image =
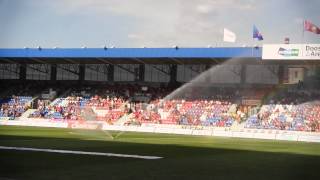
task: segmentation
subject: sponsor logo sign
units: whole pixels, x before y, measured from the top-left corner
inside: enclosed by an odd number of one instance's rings
[[[100,130],[102,129],[102,124],[100,123],[94,123],[78,122],[68,122],[68,128],[77,129],[85,129]]]
[[[278,51],[278,53],[280,56],[287,57],[292,57],[299,56],[299,49],[295,48],[291,49],[286,49],[282,47],[280,47]]]

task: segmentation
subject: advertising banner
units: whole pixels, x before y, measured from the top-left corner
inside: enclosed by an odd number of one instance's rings
[[[265,60],[320,60],[320,44],[266,44],[264,45],[263,46],[262,55],[262,59]]]
[[[68,128],[77,129],[86,129],[97,130],[101,130],[103,126],[101,123],[93,123],[81,122],[73,121],[69,121],[68,124]]]

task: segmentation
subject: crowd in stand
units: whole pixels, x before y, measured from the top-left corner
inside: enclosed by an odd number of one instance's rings
[[[38,100],[38,107],[37,111],[36,111],[31,114],[30,113],[30,117],[35,118],[47,118],[66,119],[77,119],[77,115],[79,115],[79,108],[77,108],[81,101],[79,100],[81,99],[68,97],[69,98],[66,98],[63,105],[62,104],[52,105],[47,104],[42,100]],[[62,101],[59,101],[58,99],[58,101],[62,103]]]
[[[234,121],[240,121],[240,117],[235,110],[232,113],[228,112],[231,106],[241,94],[233,88],[209,88],[203,87],[191,88],[181,95],[180,93],[168,100],[162,98],[172,92],[172,88],[142,86],[134,85],[116,85],[102,88],[94,88],[86,87],[76,88],[65,98],[58,98],[53,102],[37,99],[37,110],[28,117],[33,118],[61,119],[74,120],[89,119],[87,114],[91,111],[95,115],[94,120],[104,120],[113,123],[125,114],[132,113],[134,118],[130,121],[137,124],[148,123],[169,124],[192,125],[214,126],[227,127],[231,126]],[[108,111],[106,113],[98,114],[102,111]]]
[[[245,121],[245,128],[257,128],[302,131],[320,131],[320,102],[318,102],[320,95],[317,90],[305,90],[303,89],[278,92],[263,104],[258,112],[253,113],[247,118],[251,109],[258,109],[253,106],[241,105],[243,99],[261,99],[272,89],[242,89],[231,87],[218,88],[216,87],[202,87],[190,88],[183,92],[168,96],[173,90],[173,88],[141,86],[137,85],[113,85],[102,87],[84,87],[71,89],[67,95],[63,98],[58,98],[53,101],[45,100],[40,98],[36,100],[36,104],[37,110],[28,117],[33,118],[59,119],[74,120],[101,120],[106,121],[111,124],[118,120],[125,115],[131,115],[127,124],[141,124],[146,123],[207,126],[230,127],[235,122]],[[0,117],[9,117],[13,118],[18,117],[29,108],[32,97],[18,96],[1,101]]]
[[[0,116],[1,117],[8,117],[12,119],[13,119],[16,117],[20,117],[29,107],[30,109],[30,103],[32,99],[32,97],[26,96],[14,96],[11,98],[7,99],[3,99],[1,103]]]
[[[30,115],[30,117],[35,118],[46,118],[74,120],[80,120],[89,113],[87,112],[92,110],[91,108],[103,109],[109,112],[106,116],[101,118],[109,120],[107,116],[110,114],[114,114],[113,111],[119,109],[125,103],[124,99],[120,98],[103,98],[97,95],[89,98],[87,98],[76,96],[69,96],[66,98],[59,98],[50,104],[44,105],[43,101],[39,100],[38,103],[38,108],[35,112]],[[116,117],[110,117],[112,122],[117,119],[120,115]],[[94,117],[94,121],[102,117]],[[89,109],[88,111],[88,107],[91,107]]]
[[[313,91],[302,91],[298,90],[300,91],[295,91],[280,93],[271,100],[269,104],[263,105],[259,113],[248,118],[246,125],[247,128],[252,128],[275,129],[283,130],[306,131],[320,131],[320,100],[319,102],[320,93]]]
[[[228,111],[232,104],[227,101],[220,101],[196,100],[192,101],[180,100],[157,100],[152,102],[144,109],[138,106],[136,107],[134,115],[136,120],[137,120],[141,123],[176,124],[185,125],[194,125],[213,126],[217,126],[222,127],[231,126],[236,117],[235,114],[231,115]]]
[[[169,100],[163,100],[164,97],[172,91],[168,88],[153,88],[141,86],[115,87],[112,86],[105,89],[96,89],[92,92],[90,88],[86,88],[76,91],[72,91],[68,97],[64,98],[59,98],[51,103],[45,103],[41,100],[37,101],[38,107],[36,111],[29,115],[32,118],[67,119],[75,120],[88,119],[88,111],[92,111],[95,116],[94,120],[104,120],[112,123],[124,115],[131,113],[134,115],[130,122],[138,124],[145,123],[170,124],[193,125],[216,126],[222,127],[231,126],[235,120],[239,120],[239,116],[235,113],[227,113],[232,104],[231,101],[235,95],[231,94],[231,89],[225,89],[219,88],[208,90],[204,88],[197,91],[190,91],[186,97],[179,97]],[[148,97],[146,103],[135,97],[140,96]],[[100,94],[98,95],[91,95],[93,94]],[[210,98],[212,100],[206,100]]]

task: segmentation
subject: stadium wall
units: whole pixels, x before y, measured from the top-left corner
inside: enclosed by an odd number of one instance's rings
[[[65,128],[84,129],[106,130],[111,131],[136,132],[156,133],[175,134],[187,135],[206,136],[230,137],[237,138],[247,138],[258,139],[279,140],[294,141],[313,142],[320,142],[320,133],[308,132],[287,131],[279,130],[255,129],[246,129],[232,130],[228,128],[210,127],[195,127],[175,125],[149,124],[144,124],[141,126],[121,126],[109,125],[103,122],[96,122],[80,123],[76,121],[57,121],[41,119],[29,119],[27,120],[1,120],[0,125],[28,126],[45,127]]]

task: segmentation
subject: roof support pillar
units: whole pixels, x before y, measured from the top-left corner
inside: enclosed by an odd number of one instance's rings
[[[170,66],[170,83],[174,83],[177,82],[177,66],[178,65],[174,64]]]
[[[85,64],[79,64],[79,81],[84,81],[85,79]]]
[[[113,82],[114,80],[114,65],[110,64],[109,64],[107,68],[107,70],[108,76],[107,74],[108,80],[109,82]]]
[[[145,65],[144,64],[140,64],[139,66],[138,79],[139,82],[143,82],[144,81],[145,73]]]
[[[56,64],[52,64],[51,67],[50,80],[53,81],[57,80],[57,65]]]
[[[26,80],[26,72],[27,68],[26,64],[20,64],[20,65],[19,69],[20,67],[19,79],[22,80]]]
[[[279,79],[279,84],[283,84],[284,83],[285,71],[284,65],[279,65],[278,77]]]
[[[240,76],[241,79],[240,80],[241,85],[244,85],[246,82],[246,72],[247,66],[245,65],[241,65],[241,69]]]

